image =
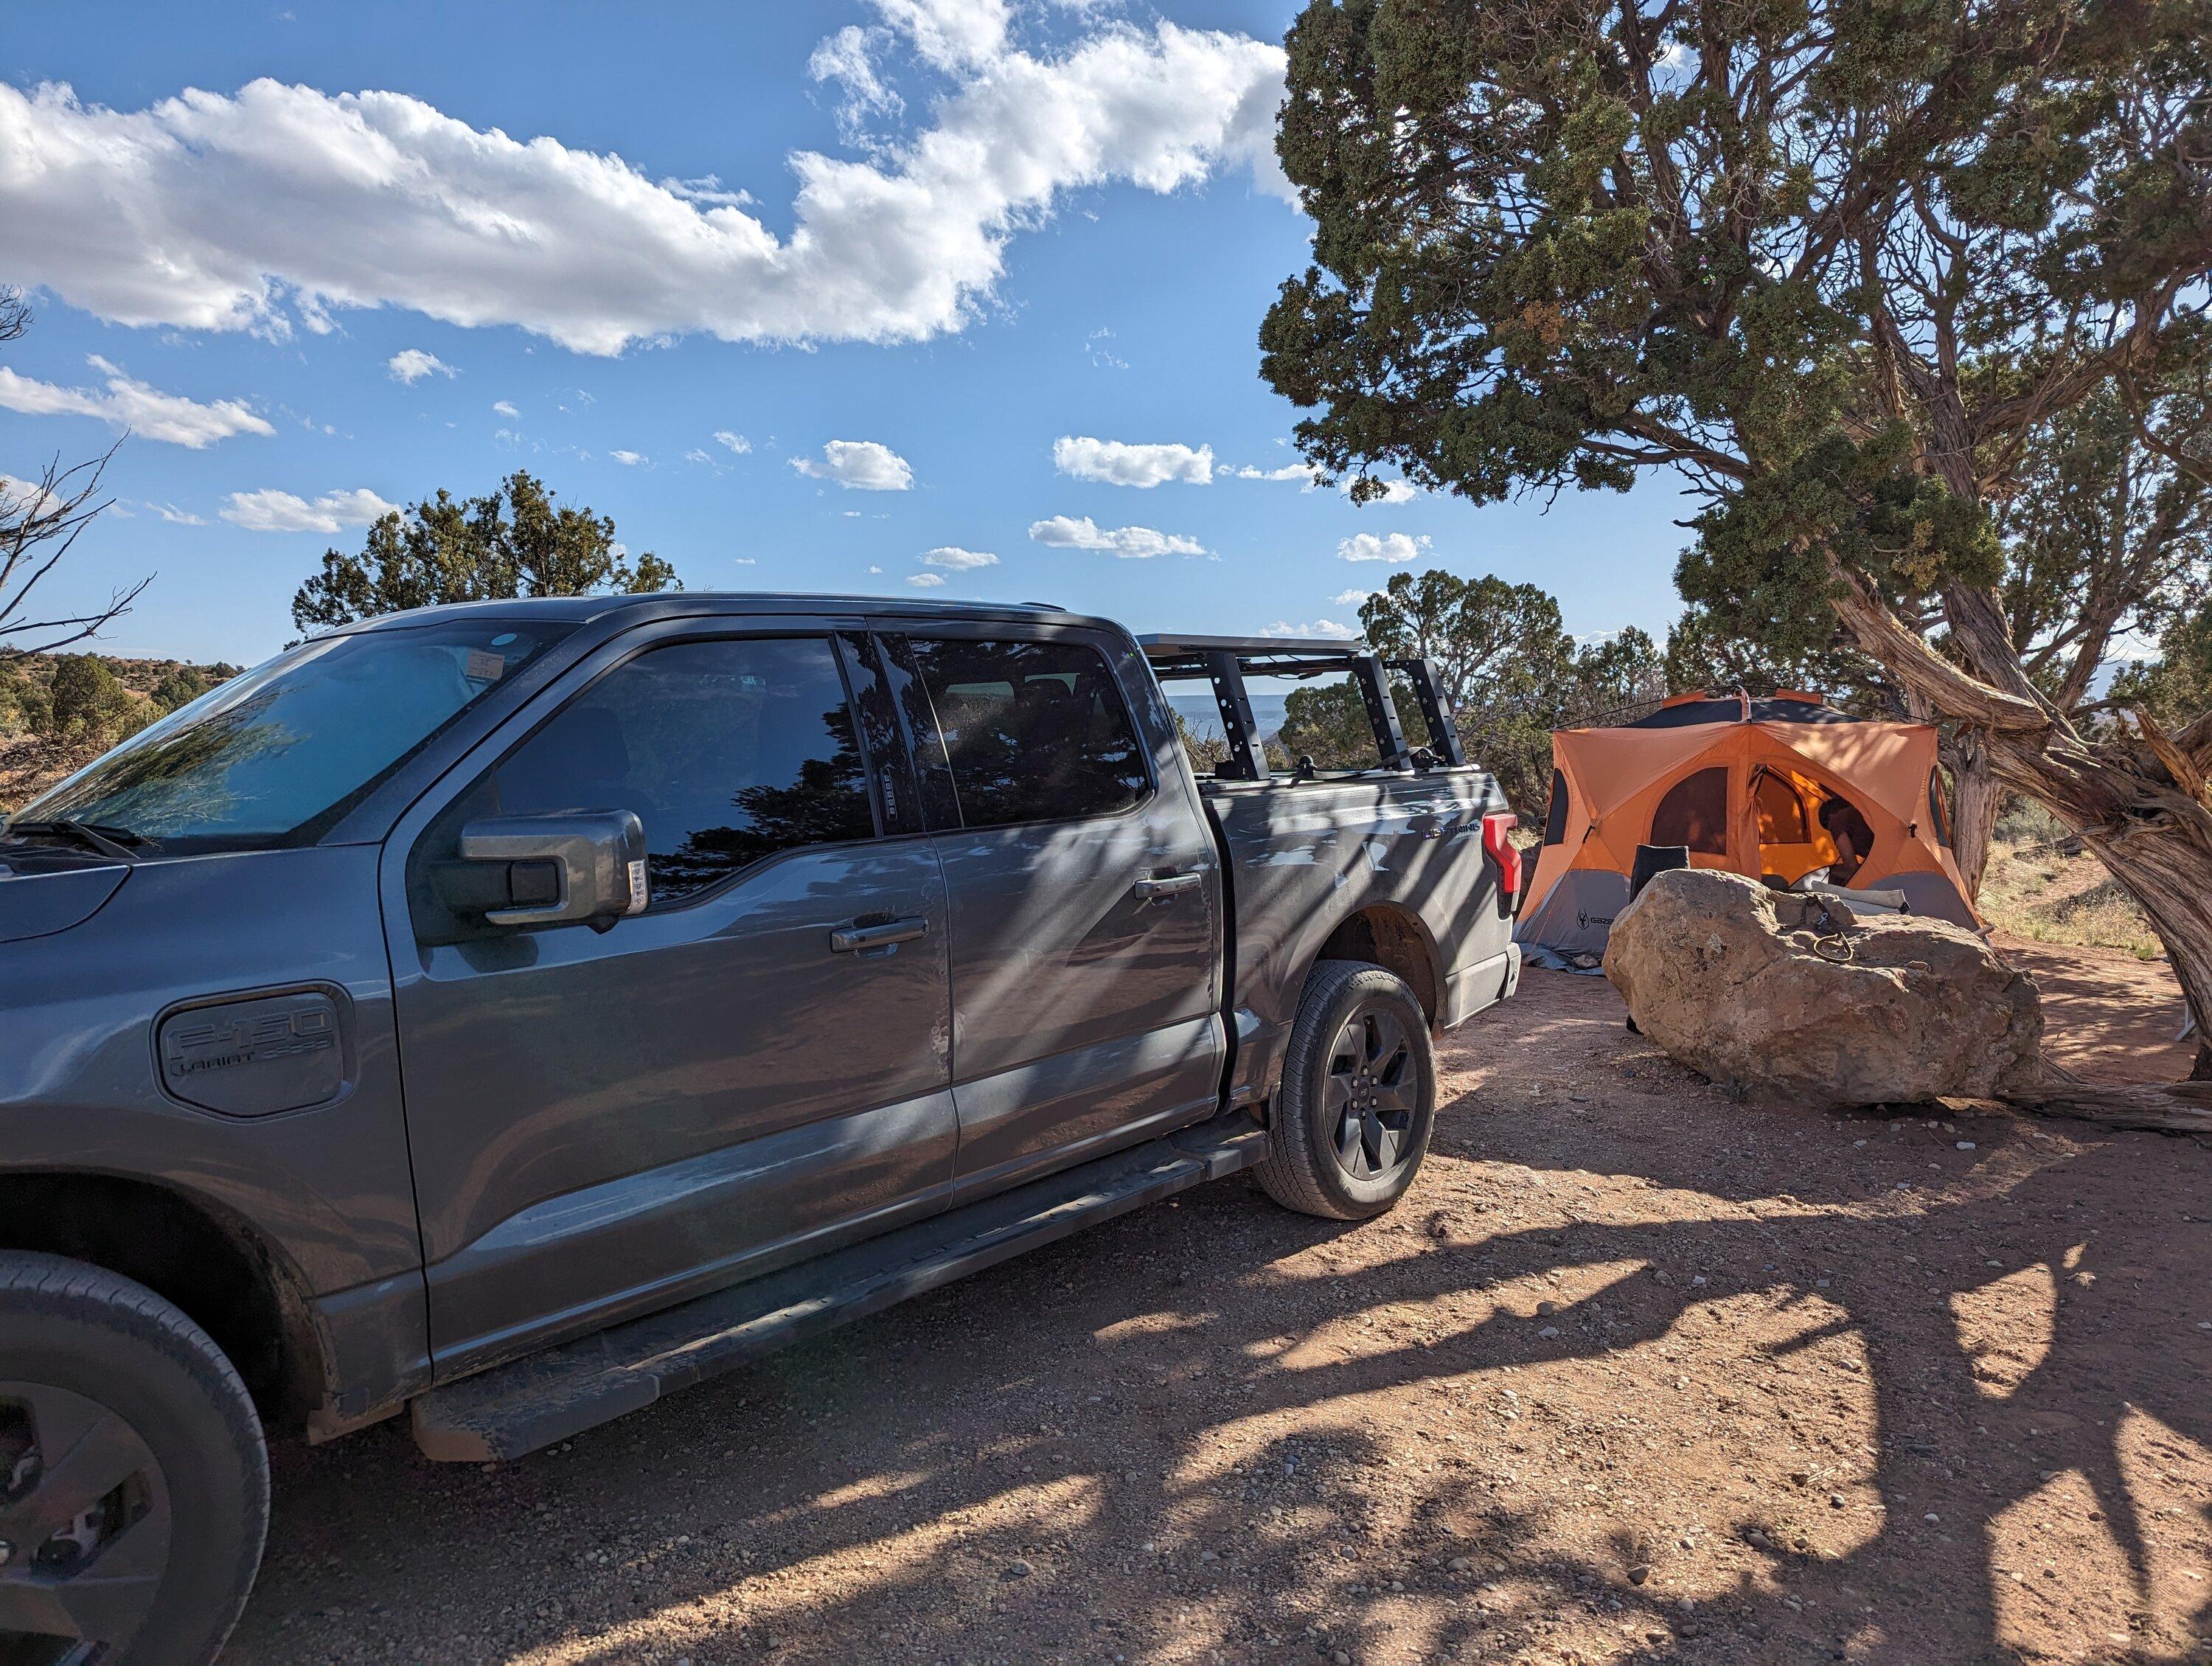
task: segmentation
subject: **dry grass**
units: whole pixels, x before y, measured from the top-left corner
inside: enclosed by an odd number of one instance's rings
[[[2142,911],[2093,855],[2065,855],[2044,842],[1997,838],[1992,842],[1979,901],[1980,912],[1999,930],[2036,941],[2069,945],[2124,950],[2146,961],[2163,959],[2163,950]]]

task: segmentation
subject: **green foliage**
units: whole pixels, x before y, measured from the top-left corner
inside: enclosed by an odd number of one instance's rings
[[[1379,755],[1374,731],[1358,684],[1347,678],[1329,683],[1304,684],[1291,690],[1285,698],[1285,718],[1279,732],[1280,744],[1291,761],[1310,758],[1316,769],[1325,770],[1376,768]]]
[[[206,692],[211,685],[195,666],[178,666],[165,673],[151,692],[151,699],[163,714],[175,710]]]
[[[1418,575],[1401,570],[1361,606],[1361,623],[1369,641],[1385,657],[1431,659],[1468,755],[1497,775],[1510,800],[1526,812],[1540,807],[1550,779],[1552,730],[1611,719],[1620,708],[1648,702],[1666,693],[1659,649],[1647,634],[1632,627],[1605,642],[1580,648],[1565,631],[1557,601],[1538,586],[1510,584],[1492,575],[1469,581],[1437,569]],[[1410,700],[1400,700],[1401,719],[1418,724]],[[1285,746],[1298,751],[1285,727]]]
[[[2130,664],[2115,677],[2108,697],[2115,705],[2143,709],[2166,728],[2178,730],[2212,708],[2212,605],[2201,593],[2192,610],[2177,614],[2160,637],[2160,657],[2154,661]]]
[[[1794,654],[1779,651],[1772,641],[1756,635],[1761,623],[1739,610],[1694,603],[1684,610],[1669,633],[1664,655],[1665,679],[1674,690],[1741,689],[1757,698],[1786,689],[1820,693],[1832,704],[1861,715],[1895,715],[1899,709],[1895,689],[1872,660],[1832,637],[1828,644]]]
[[[56,656],[50,678],[29,727],[40,739],[103,751],[147,725],[156,714],[147,702],[127,688],[102,659],[89,654]]]
[[[356,556],[327,550],[320,571],[300,587],[292,604],[293,622],[303,632],[328,629],[393,611],[447,603],[505,598],[614,593],[643,593],[681,587],[670,564],[647,551],[632,560],[616,541],[614,522],[583,508],[559,507],[538,479],[519,470],[489,496],[456,501],[444,490],[404,512],[385,515],[369,527],[363,550]]]
[[[1979,603],[2007,579],[2007,550],[1995,511],[2012,496],[2036,429],[2103,392],[2156,426],[2161,388],[2189,386],[2212,366],[2212,336],[2199,312],[2212,188],[2182,134],[2200,131],[2212,74],[2212,31],[2203,0],[1310,0],[1293,27],[1278,149],[1315,222],[1315,264],[1285,284],[1261,331],[1265,378],[1311,415],[1297,429],[1306,454],[1371,496],[1377,465],[1481,502],[1561,487],[1624,489],[1652,467],[1678,471],[1699,502],[1677,583],[1704,615],[1683,663],[1740,637],[1777,668],[1817,664],[1832,651],[1847,584],[1927,635],[1948,624],[1968,668],[2009,692],[2029,678]]]

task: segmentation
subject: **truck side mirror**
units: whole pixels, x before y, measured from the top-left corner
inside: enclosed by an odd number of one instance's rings
[[[466,823],[459,836],[459,861],[439,865],[434,881],[441,900],[457,913],[477,915],[491,926],[540,927],[586,922],[603,931],[627,915],[642,912],[649,899],[645,836],[641,820],[632,811],[610,811],[483,818]]]

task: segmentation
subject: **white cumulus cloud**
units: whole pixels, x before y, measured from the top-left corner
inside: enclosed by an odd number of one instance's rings
[[[1121,558],[1144,559],[1170,554],[1206,555],[1206,548],[1195,539],[1137,526],[1102,529],[1091,518],[1060,515],[1031,523],[1028,534],[1033,540],[1048,546],[1110,552]]]
[[[830,441],[823,446],[822,458],[798,457],[789,459],[793,469],[809,477],[833,481],[846,489],[878,491],[910,489],[913,483],[912,469],[904,459],[878,441]]]
[[[715,430],[712,436],[714,441],[732,453],[740,455],[750,453],[753,447],[749,439],[744,435],[728,429]]]
[[[1278,620],[1264,627],[1261,635],[1273,637],[1358,639],[1359,633],[1358,628],[1322,617],[1309,623],[1297,623]]]
[[[394,354],[386,362],[387,372],[392,379],[410,386],[434,374],[451,379],[458,374],[455,368],[424,350],[410,348]]]
[[[1316,472],[1310,465],[1297,463],[1267,471],[1249,465],[1240,466],[1233,471],[1236,477],[1243,479],[1283,482],[1297,481],[1310,486],[1315,483]]]
[[[519,417],[519,410],[512,402],[502,399],[493,403],[492,408],[495,413],[512,419]]]
[[[1395,564],[1408,563],[1419,558],[1430,547],[1431,539],[1425,535],[1416,538],[1399,532],[1382,535],[1363,532],[1352,535],[1340,542],[1337,552],[1340,557],[1349,562],[1381,562]]]
[[[1355,608],[1363,604],[1372,596],[1381,593],[1370,589],[1348,588],[1330,598],[1331,605],[1341,608]]]
[[[940,574],[933,572],[924,572],[908,575],[907,581],[909,585],[927,588],[940,587],[946,584],[946,579]]]
[[[941,546],[925,552],[920,559],[928,566],[956,570],[971,570],[998,564],[999,557],[994,553],[975,551],[957,546]]]
[[[366,526],[385,514],[396,512],[398,507],[363,489],[329,492],[311,501],[276,489],[232,493],[220,514],[224,520],[251,532],[337,533],[343,526]]]
[[[647,463],[649,459],[643,454],[629,449],[617,449],[609,452],[611,459],[625,466],[635,466]]]
[[[518,325],[583,353],[617,354],[630,343],[696,331],[740,342],[916,341],[965,326],[996,289],[1012,238],[1046,220],[1065,193],[1121,183],[1165,194],[1242,167],[1265,190],[1291,200],[1272,147],[1285,63],[1280,46],[1233,33],[1108,21],[1063,48],[1029,52],[1006,41],[1003,3],[881,0],[880,15],[948,78],[923,124],[852,160],[803,150],[789,156],[796,199],[766,218],[749,211],[742,193],[653,178],[618,155],[471,125],[410,94],[376,90],[338,94],[262,78],[228,94],[193,88],[132,111],[83,102],[67,84],[0,85],[0,223],[7,224],[9,275],[113,322],[281,334],[328,328],[332,308],[392,306],[462,326]]]
[[[1055,441],[1052,455],[1058,471],[1077,478],[1148,489],[1170,481],[1203,485],[1210,483],[1213,471],[1213,454],[1209,445],[1194,448],[1180,443],[1130,443],[1063,435]]]
[[[96,417],[145,438],[198,449],[238,434],[274,435],[273,426],[242,404],[228,399],[204,404],[183,396],[162,392],[133,379],[102,356],[91,356],[87,363],[106,379],[104,390],[65,386],[21,375],[7,367],[0,367],[0,406],[27,415],[76,415]],[[9,166],[3,145],[0,145],[0,173]]]

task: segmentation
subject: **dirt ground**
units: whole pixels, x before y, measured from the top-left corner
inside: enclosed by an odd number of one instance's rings
[[[510,1663],[516,1666],[745,1662],[1753,1662],[2212,1661],[2212,1143],[1998,1116],[1937,1122],[1731,1100],[1630,1036],[1603,981],[1533,972],[1520,1000],[1469,1025],[1447,1044],[1437,1141],[1414,1193],[1391,1217],[1350,1228],[1283,1213],[1243,1177],[1202,1188],[504,1468],[431,1466],[389,1425],[322,1450],[280,1452],[267,1567],[228,1663]],[[2046,982],[2056,1056],[2085,1074],[2182,1069],[2178,1000],[2163,967],[2027,944],[2015,950]]]

